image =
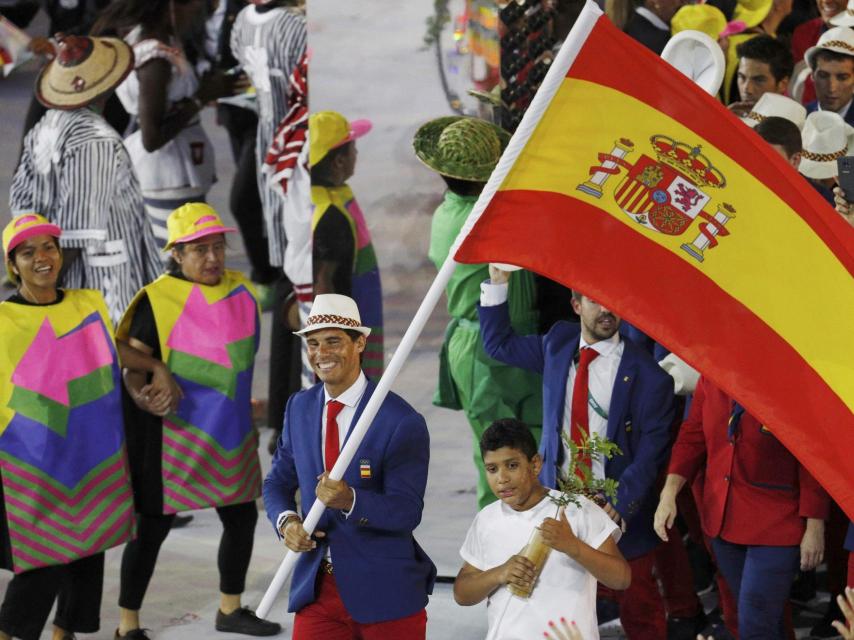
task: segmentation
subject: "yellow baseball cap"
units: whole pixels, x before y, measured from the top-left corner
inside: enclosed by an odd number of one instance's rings
[[[58,238],[62,232],[60,227],[48,221],[44,216],[34,213],[26,213],[13,218],[5,227],[2,234],[3,253],[6,259],[6,268],[8,276],[13,282],[17,282],[17,277],[9,267],[8,260],[10,252],[25,240],[38,235],[45,234]]]
[[[364,135],[372,129],[372,122],[367,119],[361,119],[350,122],[340,113],[332,111],[323,111],[314,113],[309,116],[309,166],[312,167],[319,163],[330,151]]]
[[[10,252],[23,241],[36,235],[45,234],[59,238],[62,232],[60,227],[48,221],[44,216],[34,213],[27,213],[16,217],[5,226],[2,235],[2,239],[4,255],[8,259]]]
[[[205,203],[187,203],[174,210],[167,219],[168,241],[163,250],[169,250],[177,243],[185,243],[208,235],[234,232],[238,229],[231,227],[226,227],[217,212],[209,205]]]

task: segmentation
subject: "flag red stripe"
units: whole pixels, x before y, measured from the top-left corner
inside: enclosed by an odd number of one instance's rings
[[[830,207],[825,200],[766,143],[732,114],[719,102],[696,87],[679,72],[664,64],[648,49],[627,37],[602,16],[566,76],[582,79],[620,91],[645,103],[676,120],[725,153],[732,159],[743,164],[745,169],[783,200],[802,217],[849,271],[854,273],[854,236],[847,222]],[[618,137],[620,122],[609,123]],[[620,73],[614,73],[615,64],[620,67]],[[609,51],[608,56],[602,56],[601,51]]]
[[[746,406],[753,407],[752,413],[772,430],[847,511],[854,518],[854,488],[848,480],[851,465],[846,448],[836,444],[854,440],[854,416],[842,400],[785,340],[753,313],[691,265],[618,220],[581,200],[555,193],[518,190],[497,192],[485,213],[490,224],[477,224],[455,257],[463,263],[511,262],[584,291],[690,362],[704,362],[703,373]]]

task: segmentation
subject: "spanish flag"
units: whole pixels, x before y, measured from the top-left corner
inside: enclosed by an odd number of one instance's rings
[[[586,293],[670,349],[739,401],[799,458],[852,518],[854,508],[854,230],[760,137],[675,69],[619,31],[589,0],[461,233],[454,259],[464,263],[504,262],[529,269]]]

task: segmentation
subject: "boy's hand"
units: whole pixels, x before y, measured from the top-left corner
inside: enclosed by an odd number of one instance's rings
[[[560,519],[546,518],[540,526],[541,535],[545,544],[552,548],[565,554],[574,559],[579,555],[581,547],[581,543],[573,531],[566,517],[565,511],[562,506],[557,517]]]
[[[501,566],[501,570],[499,574],[499,580],[502,585],[513,585],[521,589],[526,590],[532,586],[535,578],[535,566],[529,559],[521,555],[515,555],[510,558]]]

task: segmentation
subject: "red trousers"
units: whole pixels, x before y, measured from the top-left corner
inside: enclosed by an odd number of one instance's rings
[[[655,565],[655,551],[649,553],[628,561],[632,574],[631,584],[627,590],[614,592],[620,611],[620,618],[625,634],[629,640],[661,640],[666,637],[666,618],[664,605],[653,570]]]
[[[694,589],[693,574],[685,546],[679,531],[675,527],[668,531],[668,541],[661,544],[654,550],[656,571],[661,582],[667,613],[670,618],[689,618],[699,615],[702,611],[702,605]]]
[[[338,592],[334,577],[321,571],[318,578],[319,587],[317,599],[296,613],[294,623],[292,640],[387,640],[393,638],[397,640],[426,640],[426,609],[404,618],[368,624],[364,624],[354,621],[346,610]]]

